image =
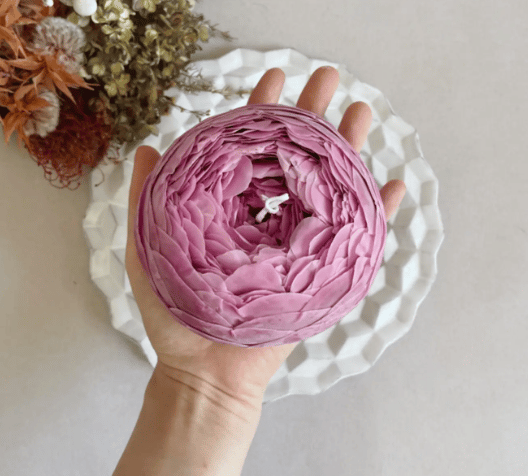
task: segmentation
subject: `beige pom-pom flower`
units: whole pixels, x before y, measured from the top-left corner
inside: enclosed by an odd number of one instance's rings
[[[30,48],[36,50],[42,54],[56,55],[58,62],[63,65],[69,73],[78,73],[84,62],[84,58],[83,49],[86,43],[86,36],[82,29],[76,25],[63,18],[57,17],[48,17],[36,26],[34,36]]]
[[[56,129],[59,123],[60,109],[59,100],[56,94],[49,90],[43,89],[41,93],[39,93],[38,97],[44,99],[50,103],[50,105],[37,110],[33,111],[29,119],[24,125],[24,133],[28,136],[36,134],[41,137],[45,137]]]

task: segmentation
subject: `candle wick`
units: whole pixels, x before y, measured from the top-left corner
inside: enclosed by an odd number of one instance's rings
[[[272,197],[268,197],[265,195],[261,195],[261,197],[264,202],[264,207],[257,215],[255,220],[260,224],[267,214],[268,213],[273,214],[277,214],[280,210],[278,206],[289,199],[289,195],[286,193],[279,196]]]

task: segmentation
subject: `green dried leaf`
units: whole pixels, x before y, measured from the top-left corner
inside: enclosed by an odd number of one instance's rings
[[[139,3],[140,7],[145,9],[149,11],[150,12],[155,12],[156,10],[156,2],[153,0],[140,0]]]
[[[113,63],[111,66],[111,71],[113,75],[117,75],[121,74],[124,70],[124,67],[122,63]]]
[[[128,74],[123,74],[116,79],[116,83],[120,89],[121,88],[127,87],[125,86],[128,85],[130,81],[130,75]]]
[[[152,25],[148,25],[146,30],[145,33],[145,38],[146,44],[149,44],[156,39],[157,39],[159,35],[157,31],[154,29]]]
[[[207,27],[205,26],[201,26],[199,30],[199,36],[200,40],[205,42],[206,41],[209,39],[209,31]]]
[[[92,74],[97,76],[101,76],[105,74],[106,70],[106,69],[105,65],[101,64],[94,64],[91,69]]]
[[[104,85],[105,89],[110,97],[113,97],[117,95],[117,85],[114,83],[110,83],[108,84]]]
[[[164,77],[168,77],[173,73],[174,67],[173,65],[170,65],[166,67],[162,70],[162,76]]]
[[[171,62],[173,59],[173,52],[166,50],[161,50],[161,54],[160,55],[163,60],[167,62]]]

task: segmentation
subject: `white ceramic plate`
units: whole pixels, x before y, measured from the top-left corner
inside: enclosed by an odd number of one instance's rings
[[[339,69],[340,84],[327,110],[326,119],[337,127],[347,107],[358,100],[367,103],[373,111],[373,123],[361,155],[380,187],[392,179],[402,179],[407,187],[407,193],[398,211],[390,220],[383,263],[368,296],[335,326],[300,343],[271,380],[265,394],[265,403],[292,394],[314,394],[324,391],[341,379],[364,372],[372,366],[388,346],[407,333],[415,319],[418,307],[429,291],[437,273],[436,257],[444,235],[438,204],[438,181],[431,168],[424,159],[416,130],[393,113],[392,107],[380,91],[356,79],[342,65],[309,58],[290,48],[265,52],[237,48],[219,59],[196,62],[195,67],[218,88],[228,85],[234,88],[252,89],[266,70],[273,67],[280,67],[287,75],[280,103],[294,106],[311,73],[320,66],[329,65]],[[151,364],[156,365],[156,355],[146,335],[124,266],[127,223],[128,195],[135,152],[138,145],[123,147],[120,152],[126,160],[119,164],[101,164],[91,175],[91,201],[82,225],[91,250],[90,267],[92,279],[108,298],[114,327],[140,346]],[[162,155],[175,139],[198,122],[194,115],[174,109],[158,124],[159,134],[150,136],[140,144],[155,147]],[[192,110],[210,110],[210,115],[216,115],[246,104],[248,96],[226,100],[222,95],[213,93],[187,94],[172,89],[166,93],[177,98],[176,104]]]

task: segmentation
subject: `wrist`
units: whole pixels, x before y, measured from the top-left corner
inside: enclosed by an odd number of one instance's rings
[[[255,418],[260,418],[263,399],[263,391],[252,390],[251,392],[244,388],[229,391],[220,383],[216,384],[210,379],[197,376],[193,373],[166,365],[158,361],[144,396],[154,398],[158,397],[159,390],[178,392],[180,396],[207,404],[207,410],[211,412],[227,413],[252,423]]]
[[[259,422],[262,406],[256,402],[241,401],[225,393],[215,386],[191,374],[158,364],[155,369],[151,380],[146,388],[144,405],[149,407],[160,418],[165,418],[164,439],[167,451],[173,452],[177,446],[179,464],[187,459],[188,468],[185,474],[225,476],[239,475]]]
[[[147,474],[154,476],[176,475],[217,476],[239,476],[260,419],[261,407],[257,402],[240,401],[202,380],[184,372],[179,372],[158,364],[146,389],[143,406],[135,429],[113,476],[131,476]]]

